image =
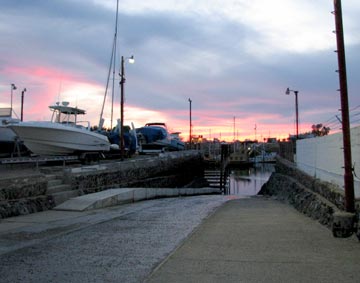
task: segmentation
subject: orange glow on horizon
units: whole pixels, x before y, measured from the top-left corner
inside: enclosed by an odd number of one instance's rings
[[[20,102],[21,84],[25,85],[27,89],[25,96],[25,120],[48,120],[51,114],[47,107],[57,101],[69,101],[70,105],[85,109],[87,113],[83,120],[89,120],[93,126],[98,125],[104,96],[105,86],[83,79],[61,70],[40,66],[28,68],[7,68],[6,72],[15,74],[20,77],[30,76],[30,82],[13,82],[18,86],[18,90],[14,93],[14,108],[19,114]],[[287,139],[290,133],[294,134],[294,128],[292,124],[262,124],[255,122],[263,120],[270,121],[280,120],[278,116],[265,116],[261,114],[254,114],[250,117],[242,119],[236,117],[235,136],[231,117],[224,119],[224,111],[218,109],[211,111],[199,110],[193,112],[193,123],[192,132],[194,136],[202,136],[208,140],[218,139],[222,141],[232,142],[234,140],[255,140],[262,141],[266,138],[273,137],[280,139]],[[136,128],[140,127],[149,122],[162,122],[166,123],[170,132],[181,132],[180,137],[185,141],[189,141],[189,114],[187,108],[175,111],[170,109],[163,111],[138,107],[133,105],[125,104],[125,126],[133,123]],[[104,111],[105,127],[110,128],[110,98],[108,94]],[[120,115],[118,97],[113,108],[113,126],[115,126]],[[1,88],[1,105],[10,105],[7,101],[10,85],[6,88]],[[254,124],[259,124],[255,135]],[[310,130],[310,126],[302,126]],[[238,112],[239,116],[244,114]]]

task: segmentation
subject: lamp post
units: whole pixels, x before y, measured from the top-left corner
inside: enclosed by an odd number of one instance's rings
[[[295,95],[295,100],[296,116],[296,138],[297,140],[299,136],[298,129],[299,120],[298,117],[298,91],[296,90],[292,90],[288,88],[287,87],[285,94],[289,96],[292,91]]]
[[[125,59],[123,55],[121,58],[121,70],[120,77],[121,75],[120,82],[121,95],[120,110],[120,146],[121,160],[123,160],[124,156],[124,85],[126,80],[125,77],[125,69],[124,64],[125,66],[125,60],[128,59],[128,62],[132,64],[136,61],[134,61],[134,56],[133,55],[130,57],[126,57]]]
[[[16,85],[12,83],[11,86],[11,114],[12,116],[13,106],[13,90],[15,90],[18,88],[15,86]]]
[[[24,95],[27,90],[25,87],[22,92],[21,99],[21,121],[23,121],[23,109],[24,99]]]
[[[189,100],[189,140],[190,148],[191,150],[192,142],[192,101],[189,97],[188,102]]]

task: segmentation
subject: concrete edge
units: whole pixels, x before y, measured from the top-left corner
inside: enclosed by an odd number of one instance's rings
[[[85,211],[97,209],[119,205],[129,203],[146,200],[158,198],[189,196],[212,194],[221,194],[220,190],[216,188],[114,188],[99,192],[85,195],[73,198],[70,199],[53,208],[53,210],[68,211]]]

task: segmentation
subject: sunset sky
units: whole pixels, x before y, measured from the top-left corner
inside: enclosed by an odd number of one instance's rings
[[[137,128],[148,122],[165,122],[171,130],[182,132],[184,138],[188,140],[189,128],[189,97],[192,101],[192,115],[193,133],[208,138],[234,139],[234,118],[236,139],[275,137],[282,138],[295,133],[295,94],[285,95],[286,87],[299,91],[300,132],[310,131],[312,124],[322,123],[330,127],[332,132],[340,130],[340,125],[335,115],[339,115],[340,101],[337,68],[335,26],[332,0],[251,0],[119,0],[118,37],[118,64],[121,56],[135,56],[135,64],[126,64],[125,105],[125,124],[134,123]],[[98,124],[106,83],[115,29],[116,0],[2,0],[0,12],[0,107],[10,107],[10,86],[12,82],[18,87],[14,92],[14,108],[19,117],[21,92],[25,87],[24,120],[48,120],[51,113],[47,107],[57,101],[69,101],[71,105],[87,110],[86,118],[94,125]],[[360,125],[360,0],[347,0],[342,2],[348,78],[349,101],[352,125]],[[119,76],[117,76],[114,112],[114,119],[119,118]],[[110,125],[110,94],[104,114],[106,125]]]

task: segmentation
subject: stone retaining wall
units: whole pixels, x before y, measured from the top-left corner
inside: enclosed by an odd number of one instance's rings
[[[316,179],[297,169],[295,165],[287,160],[278,158],[275,168],[277,169],[271,176],[269,180],[262,188],[259,194],[271,196],[288,203],[292,205],[301,212],[317,220],[324,225],[331,228],[334,213],[344,210],[345,205],[344,204],[345,199],[344,192],[336,185]],[[360,202],[358,200],[356,205],[358,213],[360,210]]]
[[[44,175],[40,174],[34,174],[36,175],[15,178],[1,179],[0,184],[0,219],[18,215],[28,214],[39,211],[47,210],[53,207],[51,200],[46,195],[47,185],[47,181]]]
[[[166,153],[155,156],[137,159],[131,159],[120,162],[115,161],[110,163],[97,165],[63,169],[64,182],[71,185],[71,190],[78,190],[80,194],[86,194],[101,191],[109,188],[134,187],[183,187],[190,182],[197,176],[202,175],[203,171],[202,157],[198,151],[183,151]],[[37,173],[27,177],[3,179],[0,180],[0,219],[14,216],[27,214],[50,209],[54,207],[54,202],[51,196],[47,196],[47,182],[45,174]],[[51,173],[51,168],[47,168],[48,171]]]
[[[116,162],[109,164],[90,166],[65,170],[64,179],[67,184],[70,184],[73,190],[80,190],[84,194],[96,192],[115,187],[121,188],[126,187],[183,187],[194,179],[194,177],[203,174],[203,160],[201,154],[196,151],[191,151],[187,152],[174,152],[162,154],[156,157],[141,159],[136,159],[125,162]]]
[[[41,174],[38,174],[30,176],[13,178],[2,179],[0,182],[0,201],[17,199],[22,198],[27,198],[46,194],[47,184],[46,178]]]

